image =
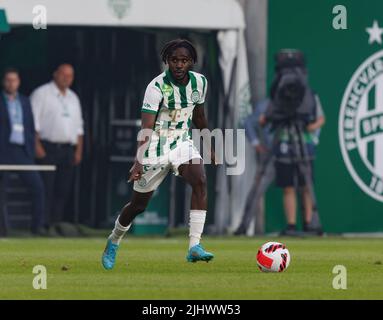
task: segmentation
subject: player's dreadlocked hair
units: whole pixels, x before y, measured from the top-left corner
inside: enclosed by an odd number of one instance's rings
[[[193,61],[195,64],[197,61],[197,52],[195,48],[191,42],[185,39],[176,39],[166,43],[161,52],[161,57],[163,62],[166,64],[169,57],[177,48],[185,48],[188,50]]]

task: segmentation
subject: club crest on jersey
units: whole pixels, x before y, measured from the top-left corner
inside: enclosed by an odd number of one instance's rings
[[[339,138],[342,156],[348,171],[355,182],[367,195],[379,201],[383,202],[383,49],[370,57],[361,64],[351,79],[344,94],[339,115]]]
[[[167,97],[171,96],[174,90],[172,86],[167,84],[163,84],[161,89],[164,95]]]
[[[193,90],[191,94],[191,100],[193,103],[197,103],[200,99],[200,94],[198,90]]]

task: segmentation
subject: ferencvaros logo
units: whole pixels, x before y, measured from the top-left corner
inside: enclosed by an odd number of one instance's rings
[[[343,158],[349,172],[356,183],[366,194],[379,201],[383,202],[383,50],[376,53],[365,61],[361,65],[354,74],[344,94],[340,111],[339,122],[339,132],[340,144]]]
[[[193,92],[191,94],[191,99],[193,103],[197,103],[200,99],[200,95],[198,91],[199,90],[193,90]]]

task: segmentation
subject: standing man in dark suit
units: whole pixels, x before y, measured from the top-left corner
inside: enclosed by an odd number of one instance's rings
[[[18,70],[11,68],[7,68],[4,73],[2,84],[3,88],[0,98],[0,163],[4,164],[21,165],[34,165],[35,143],[36,136],[31,106],[29,99],[18,92],[20,84],[20,76]],[[19,175],[29,189],[32,195],[32,233],[40,235],[44,233],[43,229],[44,223],[44,188],[42,180],[38,172],[34,171],[24,171],[19,173]],[[7,180],[5,176],[5,185]]]

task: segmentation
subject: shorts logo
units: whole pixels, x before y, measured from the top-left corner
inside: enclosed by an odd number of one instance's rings
[[[193,103],[197,103],[200,99],[200,95],[198,91],[199,90],[193,90],[193,92],[191,94],[191,100]]]
[[[342,155],[347,168],[355,183],[368,195],[378,201],[383,202],[383,49],[370,57],[357,69],[350,81],[344,94],[341,106],[339,118],[339,136]]]
[[[164,95],[167,97],[171,96],[173,94],[173,90],[174,91],[172,86],[167,84],[163,84],[161,89]]]
[[[141,177],[142,178],[138,180],[138,185],[141,187],[145,187],[147,184],[147,182],[145,178]]]

